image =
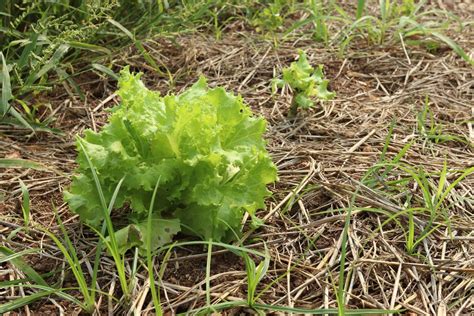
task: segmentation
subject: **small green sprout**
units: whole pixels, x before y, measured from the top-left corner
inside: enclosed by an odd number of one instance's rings
[[[296,116],[298,107],[305,109],[312,107],[314,104],[313,98],[315,97],[320,100],[330,100],[334,98],[335,94],[334,92],[328,92],[328,86],[329,80],[324,79],[323,68],[322,64],[315,69],[309,64],[305,52],[300,50],[298,60],[294,62],[288,67],[283,69],[283,79],[275,79],[273,82],[273,91],[276,92],[277,88],[283,88],[283,86],[288,85],[293,92],[293,96],[290,109],[288,115],[289,119]]]
[[[273,34],[275,32],[283,25],[284,20],[281,15],[282,5],[279,1],[275,1],[277,2],[271,4],[258,13],[252,23],[256,27],[256,31],[264,33],[269,32]]]

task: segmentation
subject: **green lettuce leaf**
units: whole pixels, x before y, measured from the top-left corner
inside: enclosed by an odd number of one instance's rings
[[[121,233],[121,248],[126,249],[131,245],[144,246],[143,232],[147,227],[136,223],[146,222],[154,186],[160,179],[155,206],[153,210],[154,228],[153,247],[158,247],[167,242],[179,231],[205,239],[212,238],[218,241],[228,241],[235,238],[240,231],[244,211],[254,215],[256,210],[264,208],[264,198],[271,195],[266,186],[277,179],[275,167],[266,151],[263,136],[267,125],[263,118],[254,116],[241,97],[228,93],[222,88],[209,89],[203,76],[194,85],[179,95],[160,96],[158,92],[148,90],[140,80],[140,75],[130,74],[127,68],[121,74],[118,93],[122,103],[113,109],[107,125],[98,133],[89,130],[84,133],[83,144],[98,174],[106,200],[110,200],[117,183],[125,176],[115,207],[123,209],[133,227],[127,226]],[[88,223],[98,228],[103,219],[99,197],[95,189],[93,178],[84,154],[78,144],[77,168],[70,187],[63,195],[72,210]],[[175,223],[165,231],[164,218]]]
[[[272,86],[274,93],[278,87],[281,87],[286,84],[292,89],[295,96],[295,101],[299,107],[306,109],[311,107],[314,105],[313,96],[321,100],[330,100],[335,97],[335,93],[328,91],[329,80],[324,79],[323,66],[319,65],[315,70],[308,62],[306,54],[300,49],[298,61],[291,63],[289,67],[283,69],[282,80],[278,79],[274,80]]]
[[[138,246],[144,256],[145,255],[146,243],[146,237],[148,233],[147,226],[147,221],[139,223],[130,224],[115,232],[115,236],[120,254],[124,253],[128,250]],[[155,248],[165,245],[171,242],[174,235],[180,231],[180,224],[178,219],[163,219],[156,216],[151,219],[152,232],[150,232],[151,236],[151,244]]]

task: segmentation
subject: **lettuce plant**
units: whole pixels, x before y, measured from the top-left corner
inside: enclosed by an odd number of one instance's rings
[[[245,211],[253,216],[256,210],[264,207],[264,198],[270,195],[266,185],[277,180],[276,169],[266,150],[263,136],[266,126],[264,118],[254,116],[241,97],[227,93],[223,88],[209,89],[203,76],[189,89],[178,95],[161,96],[158,92],[148,90],[140,80],[140,75],[130,74],[127,68],[121,74],[118,93],[122,103],[113,109],[108,124],[98,133],[88,130],[78,144],[78,166],[69,189],[64,196],[70,207],[85,222],[98,228],[103,220],[99,197],[95,189],[92,173],[81,148],[85,149],[97,172],[106,199],[110,200],[116,185],[124,177],[123,183],[115,203],[115,208],[120,208],[126,213],[129,224],[115,234],[123,251],[135,245],[143,247],[147,228],[146,221],[153,191],[158,181],[157,200],[152,210],[152,247],[156,248],[170,241],[179,231],[205,239],[228,241],[238,236]]]
[[[274,80],[273,83],[273,90],[275,91],[277,87],[281,88],[285,85],[289,86],[293,92],[293,96],[288,116],[291,118],[296,116],[298,107],[305,109],[312,107],[314,104],[313,98],[315,97],[321,100],[329,100],[335,97],[335,92],[329,92],[328,89],[329,80],[324,79],[323,68],[322,64],[315,69],[310,65],[304,52],[305,51],[300,50],[298,60],[294,62],[288,67],[283,69],[283,78]]]

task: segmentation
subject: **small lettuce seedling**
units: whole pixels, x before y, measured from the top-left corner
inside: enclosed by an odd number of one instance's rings
[[[305,109],[312,107],[314,104],[313,98],[315,97],[320,100],[329,100],[334,98],[335,94],[334,92],[328,92],[328,86],[329,80],[324,79],[323,70],[323,66],[320,64],[316,70],[308,62],[305,52],[300,50],[298,60],[294,62],[288,67],[283,69],[283,79],[275,79],[273,83],[273,89],[275,93],[277,88],[282,88],[286,85],[290,87],[293,92],[293,96],[289,112],[287,117],[292,118],[296,116],[298,107]]]
[[[78,166],[70,187],[64,196],[72,210],[80,215],[80,219],[98,228],[104,219],[99,197],[95,189],[93,174],[82,150],[86,151],[97,173],[106,200],[109,201],[120,179],[125,178],[115,203],[115,208],[122,208],[128,215],[129,225],[114,234],[122,252],[134,246],[145,248],[145,237],[152,226],[151,248],[155,249],[171,241],[174,235],[180,231],[200,237],[205,240],[228,241],[238,236],[244,213],[255,214],[256,210],[264,208],[264,199],[271,194],[265,186],[277,179],[276,168],[266,151],[263,137],[266,127],[264,118],[254,116],[241,97],[228,93],[222,88],[209,89],[203,76],[190,88],[181,94],[162,97],[156,92],[148,90],[139,79],[140,75],[133,75],[126,69],[121,72],[118,94],[121,98],[121,104],[113,110],[109,122],[100,132],[86,131],[84,138],[78,141]],[[151,226],[147,226],[150,202],[158,179],[159,185],[151,215]]]

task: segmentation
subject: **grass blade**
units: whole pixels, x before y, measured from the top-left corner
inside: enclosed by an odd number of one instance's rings
[[[148,214],[147,223],[147,234],[146,239],[147,245],[146,249],[147,261],[147,266],[149,274],[150,287],[156,315],[160,316],[163,315],[159,293],[156,288],[154,280],[154,271],[153,258],[151,252],[151,243],[152,235],[151,237],[152,227],[152,213],[154,206],[156,196],[160,181],[161,178],[159,178],[155,186],[151,200]]]
[[[474,167],[472,167],[467,169],[457,178],[457,179],[453,181],[439,198],[439,199],[436,204],[435,208],[438,209],[441,205],[446,197],[447,197],[454,187],[458,185],[462,180],[471,174],[473,174],[474,172]]]
[[[110,242],[106,241],[104,236],[97,232],[104,240],[107,247],[110,251],[115,263],[119,276],[120,284],[124,295],[128,298],[129,292],[129,288],[125,273],[125,266],[123,261],[121,258],[119,248],[117,243],[114,228],[110,216],[112,210],[117,196],[124,179],[123,177],[118,183],[108,207],[105,199],[98,175],[81,138],[77,138],[78,142],[90,168],[101,204],[104,220],[106,224]]]
[[[211,306],[211,302],[210,283],[211,266],[212,250],[212,238],[209,239],[209,240],[207,256],[206,269],[206,277],[205,281],[206,293],[206,305],[209,309]]]
[[[356,18],[357,20],[361,18],[365,9],[365,0],[358,0],[357,5]]]
[[[150,64],[161,76],[165,76],[165,75],[153,58],[151,57],[144,47],[141,41],[137,39],[136,38],[130,31],[121,24],[118,22],[112,19],[108,19],[109,22],[118,28],[132,40],[136,47],[142,55],[146,62]],[[170,80],[171,83],[172,81],[172,76],[168,69],[167,70],[167,75]]]
[[[68,41],[67,43],[70,47],[79,49],[88,50],[92,52],[101,53],[103,53],[109,55],[111,54],[111,51],[108,49],[102,46],[95,45],[93,44],[75,41]]]
[[[135,36],[126,28],[121,24],[113,19],[108,19],[108,22],[112,24],[116,27],[120,29],[121,31],[133,41],[135,41]]]
[[[2,52],[0,52],[0,55],[2,59],[2,94],[0,108],[1,114],[4,115],[8,112],[9,107],[8,103],[12,96],[10,77],[8,67],[4,56]]]
[[[33,73],[28,77],[26,81],[26,85],[31,85],[44,75],[49,71],[58,65],[64,55],[69,49],[69,45],[65,44],[61,44],[54,53],[50,60],[38,71]]]
[[[35,132],[35,130],[23,117],[15,108],[11,107],[9,109],[9,113],[15,118],[24,126],[31,130],[31,131]]]
[[[392,138],[393,132],[394,127],[396,123],[396,121],[397,120],[393,119],[390,124],[388,133],[384,143],[384,148],[383,146],[382,152],[380,157],[379,162],[382,163],[385,161],[385,157],[387,152]]]
[[[81,101],[85,101],[85,96],[80,87],[73,79],[71,74],[70,76],[64,69],[60,68],[56,68],[55,70],[59,77],[59,78],[61,81],[66,80],[72,87],[79,96],[81,100]]]
[[[16,299],[0,305],[0,315],[10,312],[22,307],[30,304],[44,297],[54,294],[75,304],[79,306],[80,308],[85,309],[83,304],[78,300],[74,297],[66,293],[61,289],[55,289],[50,287],[46,285],[47,286],[26,286],[28,287],[41,289],[41,292],[34,293],[30,295]]]
[[[99,265],[101,255],[103,246],[105,239],[104,235],[107,229],[108,225],[107,226],[108,221],[104,220],[101,231],[98,235],[99,235],[99,241],[97,245],[96,253],[95,257],[91,283],[91,288],[95,288],[97,286],[96,283]],[[109,204],[107,211],[106,218],[110,221],[110,215],[115,204],[115,201],[122,183],[124,179],[122,178],[118,184],[113,194],[113,196]],[[91,296],[94,301],[95,299],[95,295],[96,291],[92,291]],[[121,271],[121,267],[116,268]],[[123,272],[119,272],[121,276]],[[115,239],[115,234],[113,231],[114,237]],[[100,182],[99,185],[100,188]],[[86,156],[87,158],[87,153]]]
[[[30,199],[29,192],[27,187],[21,179],[19,179],[21,191],[22,191],[22,210],[24,221],[24,225],[26,228],[29,224],[30,216]]]
[[[79,286],[81,293],[84,297],[84,302],[90,302],[90,295],[85,278],[83,271],[75,253],[76,252],[69,253],[68,249],[64,245],[55,235],[46,229],[41,230],[50,237],[54,242],[64,256]],[[67,246],[69,249],[70,245]]]
[[[117,81],[118,81],[119,78],[111,69],[104,66],[100,64],[94,63],[93,62],[92,67],[95,69],[103,73],[104,73],[113,79]]]
[[[5,255],[1,257],[0,258],[0,263],[8,262],[28,254],[35,253],[39,251],[39,249],[34,249],[36,248],[30,249],[26,249],[22,251],[16,252],[14,252],[5,247],[1,247],[3,248],[0,248],[0,253],[2,253]]]
[[[0,168],[8,168],[15,169],[28,168],[38,170],[47,170],[47,167],[46,167],[39,163],[29,160],[22,159],[18,159],[0,158]]]
[[[441,172],[440,178],[437,191],[436,194],[434,203],[437,204],[442,194],[444,186],[446,182],[447,174],[447,164],[446,159],[444,162],[443,169]]]
[[[9,105],[9,101],[13,98],[11,87],[11,82],[8,67],[4,56],[1,51],[0,54],[2,61],[2,93],[0,105],[0,111],[1,117],[8,113],[18,120],[22,125],[28,128],[34,132],[34,130],[30,124],[12,107]]]
[[[27,296],[16,299],[0,305],[0,315],[10,312],[22,307],[30,304],[42,298],[50,295],[54,293],[56,290],[52,289],[48,291],[46,291],[38,292]]]
[[[28,58],[33,50],[36,48],[36,45],[39,34],[37,33],[33,33],[30,37],[30,41],[25,47],[23,50],[21,55],[16,65],[19,69],[23,68],[27,63]]]
[[[413,211],[409,211],[411,212],[408,212],[408,229],[407,246],[407,250],[409,254],[412,254],[414,249],[414,237],[415,231],[414,216]]]
[[[433,31],[429,33],[443,42],[447,45],[462,58],[471,65],[473,65],[474,67],[474,60],[468,56],[465,52],[455,41],[444,35],[438,32]]]
[[[29,250],[21,251],[17,253],[6,247],[2,246],[0,249],[0,253],[2,253],[6,256],[11,256],[9,260],[12,264],[24,273],[30,280],[39,285],[48,286],[45,280],[29,265],[21,258],[21,255],[27,254],[31,252],[35,252],[38,250]]]
[[[356,191],[351,200],[349,206],[347,209],[343,231],[340,260],[339,277],[338,290],[336,294],[336,298],[338,307],[338,314],[343,315],[347,314],[345,308],[345,284],[344,280],[345,274],[345,262],[347,250],[348,237],[348,233],[351,220],[351,216],[354,203],[359,190],[358,187]]]

